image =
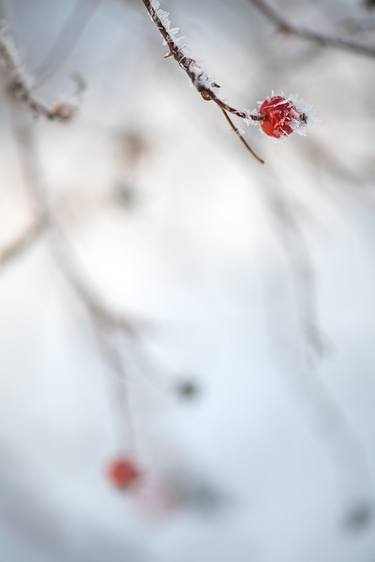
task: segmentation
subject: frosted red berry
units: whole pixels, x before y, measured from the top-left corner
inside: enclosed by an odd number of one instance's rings
[[[270,136],[278,139],[290,135],[295,130],[298,125],[302,123],[304,119],[304,115],[300,114],[293,102],[293,101],[282,96],[274,96],[266,98],[259,108],[259,115],[263,118],[260,122],[260,126],[264,133]]]
[[[115,487],[119,489],[125,489],[129,488],[133,486],[139,482],[141,477],[141,473],[135,462],[131,459],[125,458],[118,458],[111,463],[108,468],[108,476],[110,480]]]

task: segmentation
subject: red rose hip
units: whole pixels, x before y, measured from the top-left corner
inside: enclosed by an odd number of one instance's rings
[[[260,126],[264,133],[275,138],[281,138],[290,135],[305,119],[304,115],[300,114],[292,101],[282,96],[274,96],[266,98],[259,108],[259,115],[263,118],[260,122]]]
[[[110,480],[115,487],[119,489],[127,489],[133,486],[138,483],[141,477],[141,473],[139,469],[132,459],[126,458],[118,458],[111,462],[108,468],[108,476]]]

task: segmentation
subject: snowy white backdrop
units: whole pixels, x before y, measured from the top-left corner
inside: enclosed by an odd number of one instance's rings
[[[370,507],[375,498],[375,379],[374,375],[375,301],[374,103],[375,59],[321,48],[277,34],[246,0],[167,1],[175,24],[181,26],[193,50],[222,85],[226,97],[240,106],[252,107],[273,90],[296,93],[312,105],[319,119],[306,138],[295,137],[277,145],[250,128],[248,137],[267,162],[263,168],[249,157],[213,105],[203,102],[174,63],[164,60],[160,38],[145,14],[142,4],[135,2],[100,2],[70,50],[52,63],[53,72],[42,81],[37,95],[51,102],[73,93],[72,73],[79,72],[88,83],[77,117],[68,125],[39,121],[36,125],[37,145],[44,179],[65,232],[78,255],[79,266],[106,303],[144,321],[143,335],[148,365],[142,370],[131,348],[123,347],[139,454],[145,473],[145,489],[139,493],[118,493],[107,481],[104,470],[117,448],[108,384],[108,366],[100,355],[88,316],[59,270],[43,238],[26,253],[1,271],[0,280],[0,518],[0,559],[8,562],[81,561],[243,562],[374,562],[375,530]],[[46,57],[74,3],[7,0],[4,10],[26,68],[32,73]],[[13,239],[30,219],[30,207],[12,130],[6,98],[1,105],[0,232],[2,245]],[[356,1],[276,2],[288,14],[313,27],[345,31],[345,19],[362,14],[371,17]],[[192,377],[200,389],[196,400],[180,401],[163,387],[166,366],[168,380]],[[321,355],[312,349],[305,327],[310,304],[324,346]],[[140,139],[140,160],[132,164],[126,139],[129,133]],[[162,383],[148,379],[156,373]]]

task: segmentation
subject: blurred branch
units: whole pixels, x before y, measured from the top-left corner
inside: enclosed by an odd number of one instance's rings
[[[320,329],[317,314],[315,271],[307,245],[297,221],[292,212],[290,206],[276,190],[274,185],[263,185],[262,193],[272,217],[279,240],[283,246],[296,282],[297,288],[301,293],[301,298],[299,304],[302,330],[308,346],[315,355],[322,356],[326,351],[326,345]]]
[[[367,15],[367,16],[360,18],[347,18],[341,22],[344,27],[345,27],[348,32],[355,34],[367,33],[375,31],[375,17]]]
[[[75,47],[84,29],[87,25],[102,0],[76,0],[59,34],[44,60],[39,64],[35,70],[35,75],[37,79],[37,85],[32,89],[38,88],[49,78],[54,74],[64,60]]]
[[[34,223],[29,226],[14,240],[0,250],[0,269],[24,255],[34,244],[40,237],[44,230],[45,225],[42,220],[35,220]]]
[[[37,162],[34,145],[35,141],[32,133],[31,126],[21,122],[25,118],[14,111],[14,129],[21,163],[33,204],[36,209],[36,213],[45,219],[40,221],[39,229],[48,228],[49,239],[53,249],[57,251],[58,263],[66,279],[97,324],[108,331],[123,331],[127,336],[136,337],[138,330],[135,322],[129,320],[127,316],[117,312],[113,312],[101,299],[84,277],[80,271],[72,250],[60,227],[56,216],[49,203],[45,186]]]
[[[279,30],[287,35],[293,35],[314,43],[323,47],[329,47],[349,51],[359,55],[370,57],[375,57],[375,46],[358,43],[349,39],[329,35],[292,23],[277,9],[267,0],[247,0]]]
[[[217,95],[216,90],[221,87],[207,75],[196,59],[188,56],[186,47],[183,43],[183,38],[178,36],[179,28],[171,28],[168,13],[160,9],[160,3],[156,0],[142,0],[142,1],[152,20],[162,36],[165,43],[168,47],[169,51],[165,58],[172,57],[187,75],[196,89],[205,101],[212,101],[219,107],[231,127],[250,153],[263,165],[264,160],[257,155],[231,120],[228,114],[232,114],[248,122],[253,121],[259,121],[264,118],[247,110],[240,110],[235,108],[224,101]]]
[[[0,61],[5,80],[7,85],[7,90],[10,96],[26,105],[32,112],[35,116],[42,116],[49,120],[66,121],[71,119],[74,115],[75,109],[72,105],[65,103],[59,103],[52,107],[49,107],[45,104],[41,102],[32,94],[30,85],[27,77],[23,70],[18,58],[15,48],[11,39],[6,36],[4,29],[0,30]]]
[[[301,298],[299,303],[300,323],[305,341],[302,359],[285,370],[289,383],[298,399],[299,404],[302,397],[304,414],[309,410],[317,434],[326,445],[340,477],[341,492],[345,497],[349,492],[349,501],[344,511],[343,525],[347,528],[356,531],[369,525],[373,517],[373,507],[371,501],[372,481],[367,462],[366,453],[359,437],[327,386],[321,379],[317,370],[317,360],[326,352],[326,345],[321,333],[317,317],[316,283],[315,272],[307,244],[296,219],[288,203],[278,191],[275,183],[263,185],[262,193],[277,232],[277,238],[283,245],[295,279],[297,290],[301,292]]]
[[[114,376],[111,380],[111,395],[116,407],[115,412],[119,418],[120,442],[127,450],[136,448],[135,432],[131,412],[131,408],[127,386],[128,374],[120,350],[114,343],[112,336],[119,335],[132,345],[133,351],[139,355],[140,368],[141,372],[157,384],[162,383],[182,397],[186,389],[161,380],[152,360],[150,361],[141,337],[141,332],[144,325],[140,321],[113,309],[106,304],[82,272],[73,250],[59,225],[59,221],[49,202],[47,190],[38,161],[35,144],[35,140],[31,126],[25,122],[25,117],[21,112],[13,110],[14,130],[22,168],[29,192],[37,215],[44,217],[43,228],[46,232],[47,238],[51,252],[63,276],[78,298],[89,318],[97,340],[102,358]],[[127,436],[126,440],[122,437],[125,430]]]
[[[86,311],[94,329],[102,356],[105,361],[109,366],[112,373],[116,374],[116,378],[112,380],[112,396],[116,405],[116,414],[126,423],[120,423],[118,427],[121,433],[120,442],[122,446],[126,446],[127,450],[135,448],[134,434],[130,411],[129,399],[126,387],[126,375],[121,356],[115,347],[111,346],[109,339],[114,332],[119,332],[129,338],[137,339],[138,335],[138,327],[136,323],[121,313],[115,312],[105,304],[81,272],[72,250],[49,203],[47,192],[39,165],[35,147],[35,140],[31,126],[25,122],[25,116],[14,110],[13,114],[14,131],[19,153],[20,161],[32,201],[39,215],[45,217],[46,234],[51,253],[66,281],[73,290]],[[122,438],[125,430],[128,435],[126,439]]]

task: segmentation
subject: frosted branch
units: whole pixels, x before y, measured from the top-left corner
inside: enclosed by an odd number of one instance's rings
[[[172,57],[187,75],[196,89],[205,101],[212,101],[221,109],[227,121],[245,146],[249,151],[261,164],[265,162],[254,152],[238,129],[229,118],[228,113],[233,115],[246,121],[262,121],[262,117],[248,110],[240,110],[230,105],[218,96],[217,91],[220,87],[216,82],[212,80],[197,61],[188,54],[186,46],[183,42],[183,38],[178,36],[179,28],[172,28],[168,13],[161,9],[158,1],[154,0],[142,0],[152,20],[159,31],[163,39],[169,50],[167,57]]]

